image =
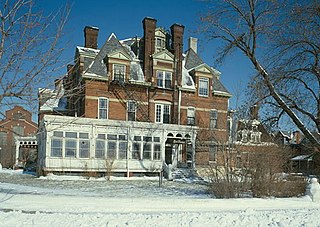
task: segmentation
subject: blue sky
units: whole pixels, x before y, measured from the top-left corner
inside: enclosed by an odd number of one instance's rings
[[[136,36],[142,36],[143,32],[142,23],[143,18],[148,16],[157,19],[157,26],[169,29],[172,24],[177,23],[185,26],[184,52],[187,48],[188,44],[187,39],[191,36],[198,38],[198,52],[200,56],[208,65],[213,66],[222,72],[221,80],[226,87],[231,93],[235,93],[235,88],[241,87],[245,88],[249,77],[253,74],[252,67],[241,53],[236,53],[228,58],[222,65],[214,66],[214,58],[217,46],[219,41],[212,41],[208,43],[205,38],[201,34],[197,34],[196,31],[199,25],[199,17],[208,10],[208,6],[205,1],[185,0],[160,0],[156,1],[148,0],[130,0],[132,1],[108,0],[104,1],[100,0],[74,0],[68,23],[65,30],[65,35],[62,41],[67,42],[66,51],[63,56],[64,60],[71,62],[74,56],[76,45],[83,46],[84,42],[83,28],[87,25],[99,27],[98,47],[102,46],[111,33],[115,33],[118,39],[123,39]],[[67,1],[59,0],[38,1],[38,6],[44,9],[46,13],[53,11],[64,5]],[[230,100],[231,109],[235,107],[235,97]]]

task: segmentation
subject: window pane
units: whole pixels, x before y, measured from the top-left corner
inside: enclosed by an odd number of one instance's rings
[[[127,140],[126,137],[126,135],[120,135],[118,136],[119,140]]]
[[[51,142],[51,157],[62,157],[62,139],[52,139]]]
[[[75,140],[66,140],[65,145],[65,156],[68,157],[75,157],[76,155],[76,149],[77,141]]]
[[[154,142],[160,142],[160,137],[154,137]]]
[[[63,137],[63,132],[55,131],[53,132],[53,136],[58,137]]]
[[[143,150],[143,159],[151,159],[151,143],[144,143]]]
[[[161,148],[160,144],[154,144],[154,147],[153,160],[161,160],[161,151],[160,146]]]
[[[77,138],[77,133],[75,132],[66,132],[66,137],[69,138]]]
[[[117,135],[112,134],[108,134],[107,137],[108,140],[117,140]]]
[[[90,146],[89,140],[80,140],[79,149],[79,157],[82,158],[89,158],[89,144]]]
[[[79,138],[88,139],[89,138],[89,134],[87,133],[79,133]]]
[[[127,157],[127,142],[120,142],[119,145],[119,159],[126,159]]]
[[[113,67],[113,76],[114,76],[113,80],[120,82],[124,82],[125,80],[125,65],[114,64]]]
[[[156,121],[157,123],[161,122],[161,105],[158,105],[157,103],[156,108]]]
[[[152,137],[146,136],[144,136],[143,139],[143,141],[148,142],[152,142]]]
[[[112,160],[116,159],[116,153],[117,143],[113,141],[109,141],[108,144],[108,148],[107,157],[108,159],[112,159]]]
[[[165,79],[165,88],[171,88],[171,73],[170,72],[166,72]]]
[[[163,87],[163,83],[164,77],[163,79],[164,75],[163,77],[164,72],[162,71],[158,71],[157,74],[157,86],[159,87]]]
[[[137,159],[140,160],[140,152],[141,144],[139,143],[133,143],[132,156],[133,159]]]
[[[141,136],[134,136],[134,141],[141,141]]]
[[[96,143],[95,157],[98,158],[105,158],[105,141],[101,140],[97,140]]]
[[[105,134],[98,134],[98,137],[96,138],[101,139],[105,139]]]
[[[208,78],[200,78],[199,81],[199,95],[202,96],[208,96],[209,90],[209,82]]]

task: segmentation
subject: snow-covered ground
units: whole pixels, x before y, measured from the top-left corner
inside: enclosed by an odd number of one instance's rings
[[[320,226],[320,204],[312,202],[310,197],[274,199],[276,198],[258,199],[249,198],[243,199],[213,199],[206,192],[204,185],[179,182],[171,182],[165,181],[160,188],[157,178],[130,178],[130,180],[115,178],[110,181],[103,179],[89,179],[74,177],[53,176],[37,178],[14,171],[8,171],[2,170],[0,174],[0,226],[167,226],[295,226]]]

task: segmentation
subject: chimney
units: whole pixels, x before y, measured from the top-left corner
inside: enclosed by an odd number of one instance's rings
[[[258,120],[259,116],[259,105],[256,104],[250,107],[250,112],[251,120]]]
[[[189,41],[188,39],[189,43],[189,49],[192,49],[196,54],[197,52],[197,41],[198,39],[193,37],[189,37]]]
[[[146,81],[150,82],[152,77],[152,60],[151,55],[154,54],[155,50],[155,34],[156,24],[157,20],[149,17],[147,17],[142,20],[144,32],[143,43],[143,69]]]
[[[171,31],[172,39],[171,47],[173,50],[174,55],[176,63],[176,69],[175,74],[176,72],[175,79],[175,84],[179,85],[180,86],[182,82],[182,62],[183,44],[183,40],[184,26],[179,24],[174,24],[170,27]]]
[[[85,47],[90,48],[97,49],[98,45],[97,44],[97,40],[98,36],[99,28],[95,27],[87,26],[84,29],[85,45]]]

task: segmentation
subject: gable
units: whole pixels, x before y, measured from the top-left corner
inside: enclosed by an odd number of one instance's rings
[[[166,50],[159,52],[153,55],[153,59],[162,60],[168,61],[172,61],[174,60],[174,56],[169,52]]]
[[[209,67],[205,64],[202,64],[202,65],[196,68],[195,71],[200,72],[207,73],[211,73],[211,71]]]
[[[127,56],[129,55],[121,51],[118,51],[110,54],[108,54],[108,58],[109,57],[125,60],[130,60],[130,56]]]

